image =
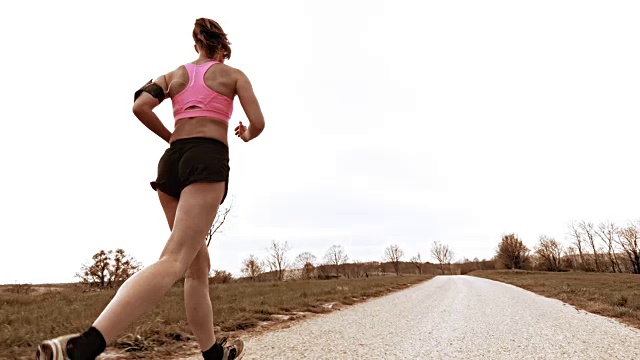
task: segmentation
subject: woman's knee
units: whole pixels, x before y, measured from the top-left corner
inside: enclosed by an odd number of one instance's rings
[[[190,265],[186,271],[185,278],[189,279],[198,280],[208,279],[210,268],[208,261],[206,262],[199,260],[197,256],[196,258]]]
[[[189,243],[189,241],[185,239],[181,239],[177,237],[172,233],[160,256],[160,260],[164,260],[175,264],[182,272],[182,276],[191,267],[193,263],[197,261],[202,248],[194,243]],[[208,260],[208,253],[207,258]]]
[[[166,255],[163,255],[155,264],[160,266],[166,271],[166,275],[177,280],[184,275],[188,268],[189,267],[185,263],[180,261],[179,258]]]
[[[205,268],[204,270],[199,268],[198,269],[194,269],[191,267],[186,271],[185,275],[185,279],[188,280],[195,280],[199,281],[208,280],[208,277],[209,273]]]
[[[208,279],[210,271],[210,261],[207,249],[204,246],[198,253],[186,271],[185,278],[189,279],[200,280]]]

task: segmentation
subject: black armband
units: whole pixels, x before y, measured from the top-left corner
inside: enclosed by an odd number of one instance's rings
[[[138,90],[134,94],[134,101],[144,92],[148,93],[155,98],[161,103],[165,98],[165,94],[163,88],[157,84],[153,83],[151,79],[149,82],[148,82]]]

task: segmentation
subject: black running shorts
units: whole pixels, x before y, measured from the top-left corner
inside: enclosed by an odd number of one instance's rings
[[[157,179],[149,184],[155,190],[159,190],[175,198],[179,198],[182,190],[192,183],[205,182],[225,182],[225,191],[221,203],[225,200],[228,190],[228,182],[230,169],[229,164],[229,150],[227,145],[213,138],[195,137],[180,139],[172,142],[159,161]]]

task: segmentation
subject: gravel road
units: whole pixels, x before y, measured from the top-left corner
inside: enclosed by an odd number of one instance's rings
[[[640,331],[607,318],[580,311],[559,301],[543,297],[510,285],[470,276],[447,276],[436,278],[408,289],[328,314],[304,320],[286,329],[276,330],[246,339],[246,359],[508,359],[640,359]]]

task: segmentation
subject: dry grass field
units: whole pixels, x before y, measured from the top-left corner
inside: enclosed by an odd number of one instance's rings
[[[237,282],[226,284],[212,285],[210,291],[214,308],[214,320],[219,329],[217,335],[230,335],[242,331],[259,329],[313,314],[328,312],[342,305],[348,305],[386,294],[429,279],[430,275],[407,275],[403,276],[384,276],[354,279],[245,283]],[[114,295],[114,290],[91,292],[83,292],[83,288],[71,285],[31,286],[0,286],[0,359],[33,359],[35,346],[43,339],[64,334],[82,331],[87,328]],[[186,321],[181,286],[176,285],[153,311],[135,322],[112,346],[114,352],[127,354],[116,358],[159,358],[193,349],[193,337]]]
[[[499,270],[482,270],[472,272],[467,275],[490,279],[514,285],[544,296],[557,299],[589,312],[618,319],[623,322],[640,329],[640,275],[628,274],[581,272],[543,272]]]

